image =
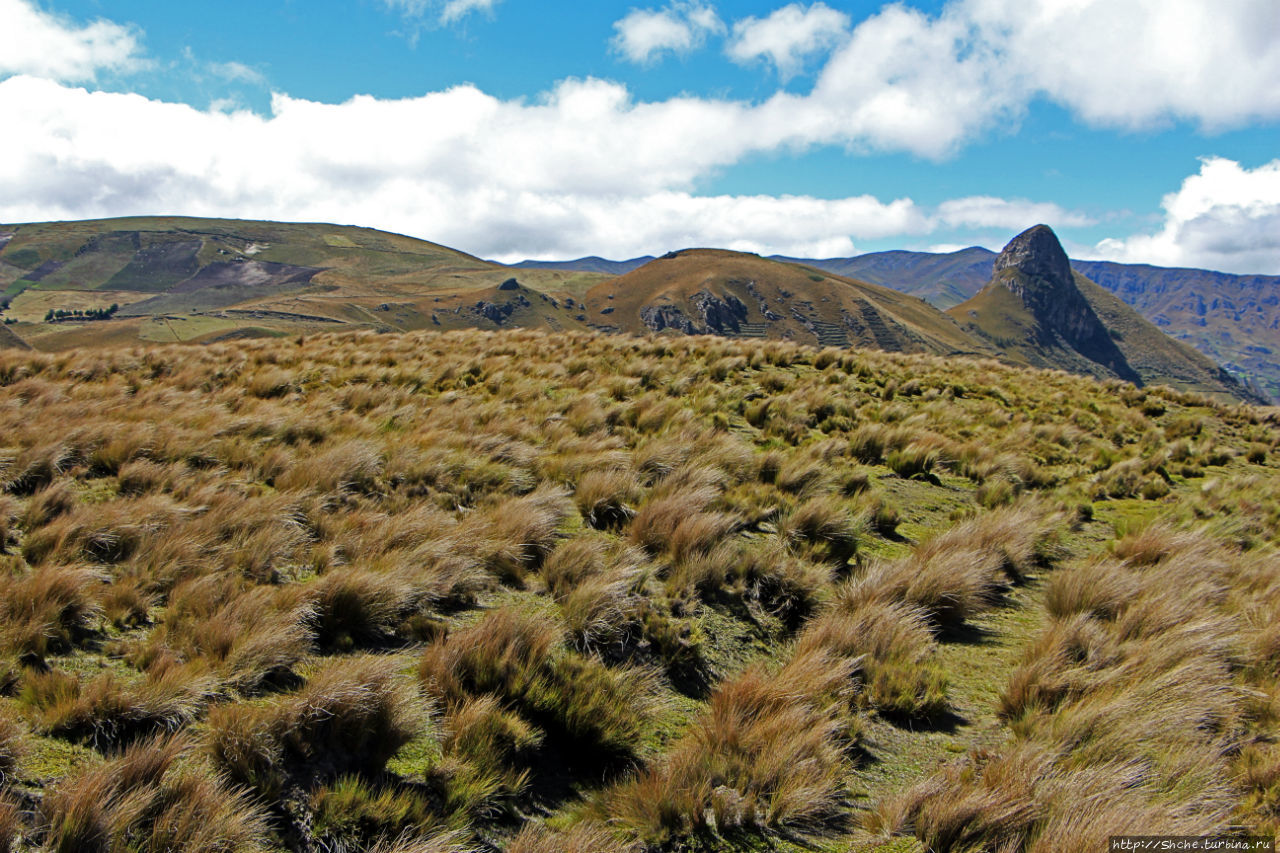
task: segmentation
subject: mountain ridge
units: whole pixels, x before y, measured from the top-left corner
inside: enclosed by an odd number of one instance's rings
[[[1071,267],[1114,295],[1171,336],[1190,345],[1243,380],[1256,384],[1273,399],[1280,400],[1280,281],[1280,276],[1260,274],[1237,274],[1193,268],[1072,259]],[[891,250],[841,258],[811,259],[774,255],[771,259],[808,265],[818,269],[919,296],[944,311],[972,297],[988,283],[998,253],[976,246],[946,253]],[[621,272],[633,270],[641,259],[605,262]],[[575,261],[561,262],[537,262],[549,268],[572,269]]]
[[[165,217],[133,217],[124,219],[0,226],[0,279],[4,317],[15,340],[44,351],[135,342],[200,342],[363,329],[380,332],[462,329],[540,328],[560,332],[592,330],[783,339],[820,346],[1001,357],[1000,336],[974,337],[944,313],[917,296],[807,264],[718,249],[692,249],[668,253],[615,276],[606,271],[561,270],[544,264],[513,269],[428,241],[352,226]],[[1254,399],[1200,366],[1168,375],[1169,381],[1185,390]],[[1128,375],[1113,358],[1114,375],[1146,382],[1163,381],[1162,361],[1179,362],[1153,329],[1141,333],[1162,356],[1149,362],[1146,374]],[[1044,366],[1091,372],[1065,345]],[[916,260],[906,252],[876,259],[881,269],[910,268]],[[937,272],[974,262],[973,251],[939,261]],[[1075,334],[1061,317],[1041,327]],[[586,257],[580,263],[608,271],[612,262]]]

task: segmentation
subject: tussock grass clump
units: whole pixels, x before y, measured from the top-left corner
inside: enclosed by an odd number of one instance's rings
[[[3,487],[6,492],[22,496],[29,496],[51,485],[61,474],[70,469],[82,454],[80,449],[59,440],[32,445],[23,449],[4,471]]]
[[[413,838],[423,841],[426,834],[444,829],[444,821],[437,813],[430,799],[420,791],[377,786],[358,776],[343,776],[331,785],[321,788],[311,795],[311,806],[315,814],[314,833],[324,847],[330,849],[370,849],[376,844],[386,844],[392,840],[406,842]]]
[[[857,662],[863,684],[859,701],[889,717],[929,721],[939,718],[949,711],[946,673],[932,660],[936,646],[927,614],[918,607],[900,602],[860,601],[856,598],[837,601],[834,606],[809,623],[801,634],[797,646],[798,651],[823,650],[841,659]]]
[[[214,776],[194,766],[180,769],[174,765],[187,747],[182,739],[169,738],[136,745],[101,766],[63,780],[46,798],[40,809],[48,827],[45,849],[59,853],[113,853],[125,850],[153,853],[177,850],[246,851],[266,850],[268,818],[248,794],[229,789]]]
[[[591,470],[582,475],[575,489],[574,498],[580,513],[589,526],[599,529],[619,529],[635,515],[635,504],[640,500],[642,489],[632,472],[623,469]]]
[[[708,707],[686,736],[674,744],[662,762],[605,792],[601,808],[610,819],[634,832],[644,843],[661,845],[673,839],[710,832],[729,833],[740,830],[785,827],[815,833],[829,830],[838,819],[845,799],[844,778],[850,731],[844,713],[852,687],[853,662],[836,660],[823,653],[799,654],[775,673],[758,666],[719,686],[712,695]]]
[[[596,823],[582,822],[563,830],[549,829],[545,826],[530,824],[515,837],[507,848],[508,853],[640,853],[642,847],[637,842],[621,840],[605,826]]]
[[[8,712],[0,713],[0,787],[7,783],[13,773],[27,752],[26,732],[23,726],[13,717]]]
[[[25,574],[0,576],[0,644],[10,653],[38,661],[50,653],[67,651],[82,637],[96,628],[101,614],[101,608],[97,598],[103,577],[91,569],[72,566],[50,566]]]
[[[859,537],[865,534],[868,523],[865,518],[850,511],[841,500],[831,497],[820,497],[811,499],[802,504],[780,523],[780,534],[796,544],[803,544],[814,558],[840,566],[844,566],[857,555]]]
[[[562,649],[561,626],[545,616],[509,608],[491,613],[473,627],[453,634],[424,651],[418,674],[427,692],[442,699],[448,712],[461,706],[473,697],[491,694],[505,701],[527,720],[550,733],[581,744],[606,761],[632,755],[652,712],[655,687],[652,673],[637,669],[612,670],[596,660]]]
[[[1060,513],[1030,504],[998,509],[959,524],[917,547],[908,558],[874,564],[846,590],[845,597],[854,600],[900,601],[920,608],[936,625],[953,626],[992,606],[1006,588],[1040,563],[1052,558],[1057,528],[1065,520]]]
[[[275,478],[275,486],[283,492],[313,491],[320,493],[360,492],[372,493],[378,490],[384,462],[378,448],[369,442],[357,440],[340,443],[317,454],[304,456]]]
[[[268,587],[247,587],[242,580],[222,575],[211,575],[179,585],[171,594],[165,621],[149,635],[148,641],[132,649],[132,663],[151,671],[161,671],[172,665],[193,662],[204,666],[215,677],[221,689],[250,694],[282,679],[287,680],[293,670],[311,651],[313,623],[317,608],[296,596]]]
[[[356,656],[332,660],[314,672],[300,690],[261,704],[234,704],[215,707],[210,711],[208,750],[217,766],[237,782],[253,788],[265,796],[276,796],[296,776],[306,779],[328,778],[351,772],[377,773],[393,755],[421,731],[427,708],[406,679],[398,674],[393,660],[369,656]]]
[[[718,494],[711,485],[696,485],[683,489],[668,483],[661,493],[654,494],[638,511],[629,528],[629,537],[632,542],[653,554],[667,554],[677,560],[708,552],[727,537],[739,524],[738,518],[732,514],[708,509]]]
[[[575,510],[567,490],[545,486],[525,496],[503,500],[467,522],[458,540],[489,569],[505,582],[523,584],[528,571],[538,567],[559,537],[559,528]]]
[[[0,853],[12,853],[27,828],[21,804],[6,791],[0,791]]]
[[[27,501],[25,509],[17,518],[23,529],[32,531],[71,511],[77,503],[75,493],[68,481],[59,480],[38,492]]]
[[[100,748],[128,743],[140,737],[175,731],[195,719],[206,702],[216,694],[217,679],[197,667],[173,667],[141,678],[126,681],[109,672],[87,680],[55,670],[48,672],[29,670],[23,677],[18,700],[33,710],[35,726],[43,732],[89,743]]]

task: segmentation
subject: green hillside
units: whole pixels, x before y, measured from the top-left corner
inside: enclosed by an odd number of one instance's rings
[[[49,350],[92,345],[99,341],[200,342],[236,337],[331,331],[335,328],[393,330],[465,325],[497,328],[474,303],[511,276],[506,268],[436,244],[366,228],[317,224],[297,224],[170,217],[148,217],[65,223],[0,226],[0,233],[12,235],[0,249],[0,281],[10,302],[4,316],[19,321],[13,330],[34,346]],[[579,295],[605,275],[534,270],[520,273],[521,286],[546,293]],[[84,323],[74,316],[56,323],[44,322],[50,312],[98,309],[114,304],[120,307],[109,322]],[[586,328],[572,317],[579,312],[565,311],[547,327]],[[462,318],[463,303],[475,309]]]

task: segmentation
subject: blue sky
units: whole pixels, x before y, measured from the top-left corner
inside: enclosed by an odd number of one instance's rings
[[[396,230],[490,257],[630,256],[698,244],[812,256],[981,244],[994,248],[1039,220],[1055,226],[1074,256],[1280,274],[1280,4],[1272,0],[942,0],[904,3],[675,2],[566,4],[550,0],[226,0],[217,4],[113,0],[0,0],[0,106],[9,129],[0,135],[0,222],[156,213],[334,221]]]

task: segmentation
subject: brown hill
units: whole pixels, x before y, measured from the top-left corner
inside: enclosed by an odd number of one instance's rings
[[[610,329],[636,333],[672,331],[687,334],[713,334],[746,338],[785,338],[809,344],[864,347],[889,351],[952,354],[994,355],[994,348],[965,334],[953,320],[916,297],[823,272],[804,265],[778,262],[755,255],[722,250],[693,249],[672,253],[587,291],[585,302],[591,322]]]
[[[0,349],[30,349],[29,345],[6,325],[0,325]]]

